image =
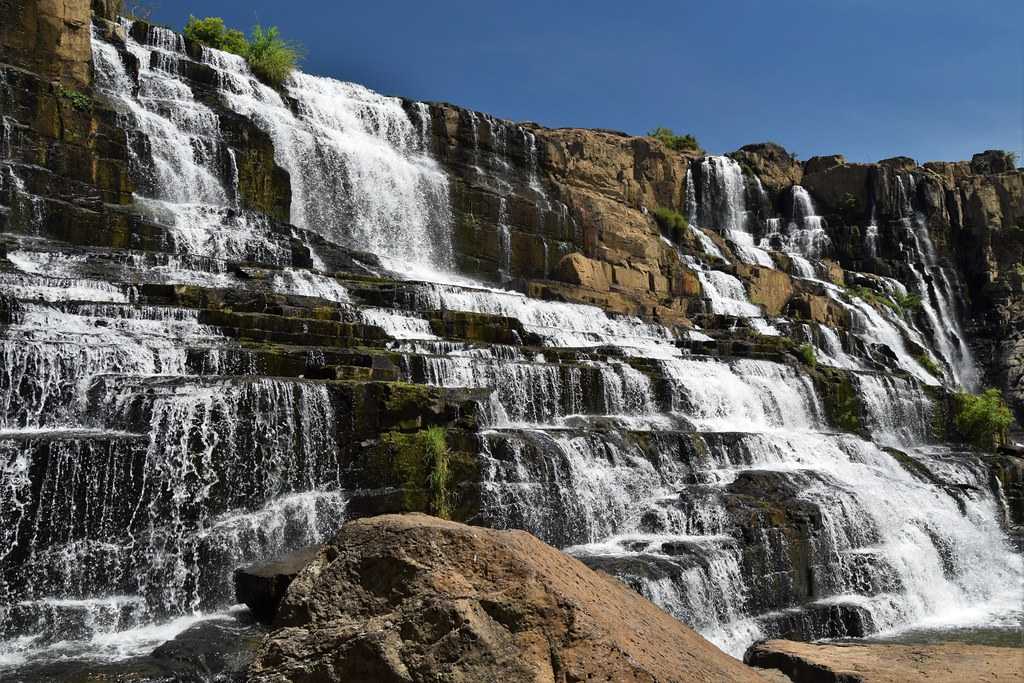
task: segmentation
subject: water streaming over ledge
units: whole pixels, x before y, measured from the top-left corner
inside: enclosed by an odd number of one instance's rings
[[[983,604],[1001,607],[1021,598],[1002,591],[1021,582],[1024,571],[999,524],[1001,503],[980,463],[927,443],[935,410],[922,385],[940,383],[915,360],[905,340],[929,347],[913,324],[832,288],[826,294],[849,312],[863,353],[827,327],[809,335],[825,351],[820,362],[852,370],[871,440],[833,430],[821,391],[799,366],[770,360],[713,357],[687,352],[676,330],[580,305],[543,301],[440,274],[453,263],[448,178],[428,153],[429,117],[420,104],[415,124],[397,101],[353,84],[298,74],[286,85],[287,98],[253,79],[242,59],[207,49],[201,59],[216,72],[223,104],[251,118],[274,139],[277,162],[292,174],[292,221],[331,240],[436,273],[432,281],[401,282],[394,305],[362,305],[338,279],[292,265],[283,241],[257,216],[238,210],[231,152],[209,107],[197,101],[174,65],[189,58],[175,35],[155,27],[146,45],[128,39],[143,68],[135,81],[114,45],[94,39],[98,86],[121,105],[129,129],[149,142],[133,169],[143,177],[137,203],[171,229],[172,254],[127,258],[116,267],[173,283],[232,287],[224,259],[246,259],[277,267],[266,285],[275,293],[315,298],[389,334],[405,380],[441,387],[490,389],[487,423],[479,436],[481,523],[529,531],[621,579],[735,655],[758,637],[785,635],[805,638],[864,635]],[[13,251],[10,293],[25,303],[0,343],[0,567],[0,665],[97,649],[108,657],[113,639],[152,645],[152,631],[168,633],[231,605],[229,572],[238,564],[322,541],[344,519],[352,492],[344,490],[336,425],[345,419],[326,382],[297,378],[257,378],[253,368],[233,361],[240,349],[191,309],[137,304],[134,287],[85,276],[82,258]],[[731,158],[707,157],[686,183],[692,225],[721,232],[741,261],[774,268],[772,255],[754,244],[742,170]],[[476,345],[440,340],[427,312],[460,311],[514,319],[536,346]],[[780,334],[750,301],[738,277],[694,263],[713,314],[748,319],[763,334]],[[790,256],[815,258],[826,248],[808,196],[794,188],[796,236]],[[921,269],[930,272],[932,311],[941,318],[952,310],[932,248],[918,230]],[[543,195],[534,141],[530,140],[529,186]],[[698,227],[708,256],[725,257]],[[945,337],[952,350],[959,327]]]

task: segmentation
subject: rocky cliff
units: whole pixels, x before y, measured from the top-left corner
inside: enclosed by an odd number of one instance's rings
[[[95,654],[122,632],[227,608],[234,567],[328,540],[346,518],[416,510],[501,529],[520,528],[617,577],[735,655],[757,637],[811,638],[864,635],[959,606],[994,600],[1023,572],[1009,540],[1024,520],[1021,458],[1012,445],[995,454],[968,446],[952,425],[953,393],[995,382],[1020,404],[1021,173],[994,151],[960,163],[918,165],[905,158],[855,165],[836,155],[799,162],[777,144],[755,144],[722,157],[675,152],[653,138],[507,122],[454,106],[386,98],[359,86],[299,73],[280,91],[259,82],[243,61],[142,21],[116,20],[113,3],[95,2],[91,26],[77,26],[88,4],[66,0],[58,11],[26,0],[8,7],[24,26],[62,26],[58,35],[4,30],[0,60],[0,285],[0,489],[0,655],[17,664]]]

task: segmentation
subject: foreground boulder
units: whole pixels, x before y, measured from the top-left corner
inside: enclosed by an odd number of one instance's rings
[[[613,578],[594,571],[526,533],[494,531],[417,515],[390,515],[349,522],[291,584],[275,619],[276,630],[266,638],[250,670],[251,682],[290,681],[762,681],[758,675]]]
[[[795,683],[909,683],[919,681],[934,683],[962,683],[968,681],[975,683],[1003,682],[1024,680],[1024,653],[1021,649],[950,643],[920,645],[872,644],[813,644],[788,641],[766,641],[752,646],[746,654],[745,661],[753,666],[780,671]]]

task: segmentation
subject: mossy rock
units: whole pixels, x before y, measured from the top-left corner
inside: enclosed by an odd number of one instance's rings
[[[379,489],[398,489],[401,495],[388,497],[392,506],[397,504],[402,512],[422,512],[448,519],[466,520],[475,513],[476,497],[473,493],[479,478],[479,464],[472,452],[452,448],[464,440],[461,435],[442,427],[434,427],[410,433],[393,431],[382,434],[375,444],[365,451],[364,486]]]
[[[812,368],[805,366],[805,370],[811,375],[822,398],[827,418],[830,424],[841,430],[867,436],[867,429],[863,419],[864,409],[859,395],[850,378],[850,373],[844,370],[825,366],[819,366]]]

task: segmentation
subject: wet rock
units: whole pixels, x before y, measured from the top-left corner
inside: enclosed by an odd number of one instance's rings
[[[266,640],[248,673],[254,683],[303,679],[404,681],[461,680],[587,680],[595,677],[619,681],[758,681],[755,673],[716,649],[683,625],[612,578],[598,573],[523,532],[500,532],[465,526],[415,514],[359,520],[346,525],[314,562],[293,581],[275,623],[277,628]]]
[[[294,577],[319,554],[319,546],[313,546],[289,554],[283,557],[265,562],[252,564],[235,570],[233,577],[236,599],[247,606],[255,619],[262,623],[271,623],[277,612],[278,607]]]
[[[1019,680],[1024,674],[1024,657],[1019,649],[948,643],[933,645],[849,644],[813,644],[776,640],[754,644],[746,653],[744,661],[755,667],[781,671],[795,683],[902,683],[914,681],[937,683],[958,683],[965,681],[989,682]]]

